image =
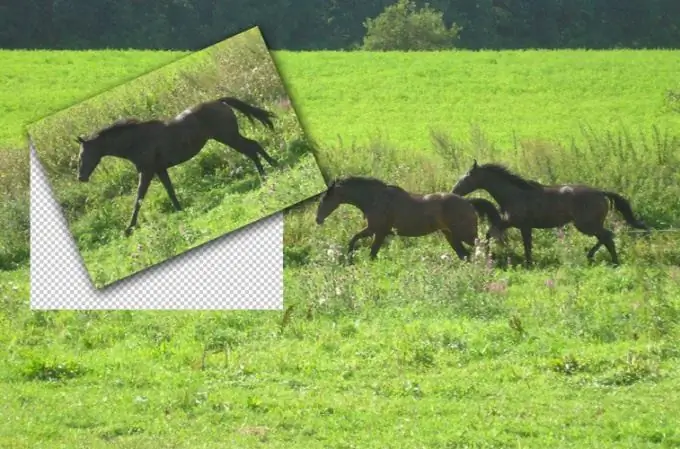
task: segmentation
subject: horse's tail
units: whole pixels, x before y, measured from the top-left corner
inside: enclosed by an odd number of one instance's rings
[[[629,201],[619,194],[613,192],[603,191],[603,193],[612,203],[615,209],[619,211],[625,219],[628,224],[637,229],[645,230],[649,234],[650,228],[645,223],[640,220],[636,219],[633,212]]]
[[[506,228],[505,223],[498,210],[494,205],[494,204],[487,200],[482,198],[465,198],[474,208],[478,215],[484,217],[489,221],[491,228],[487,234],[487,238],[494,235],[497,240],[504,242],[503,232]]]
[[[236,109],[242,113],[253,123],[253,118],[259,121],[273,131],[274,127],[271,118],[273,118],[277,115],[269,111],[257,107],[244,102],[243,101],[233,97],[222,97],[217,100]]]

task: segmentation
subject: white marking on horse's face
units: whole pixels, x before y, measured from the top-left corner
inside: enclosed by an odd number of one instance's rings
[[[559,189],[560,193],[573,193],[574,189],[572,187],[568,186],[564,186]]]

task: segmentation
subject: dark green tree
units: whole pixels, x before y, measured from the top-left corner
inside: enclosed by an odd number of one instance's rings
[[[366,31],[362,48],[366,50],[382,51],[397,50],[403,51],[416,50],[437,50],[453,48],[461,30],[455,23],[447,27],[443,19],[443,13],[435,10],[426,3],[421,9],[411,0],[399,0],[394,4],[386,7],[384,11],[376,17],[367,19],[364,24]]]

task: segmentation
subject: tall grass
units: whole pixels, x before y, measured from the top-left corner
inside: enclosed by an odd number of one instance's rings
[[[581,143],[577,143],[575,138],[570,145],[542,139],[521,139],[511,148],[496,146],[478,126],[472,126],[468,141],[457,141],[444,131],[437,130],[431,131],[432,151],[428,152],[402,148],[391,142],[376,139],[369,145],[346,144],[340,140],[335,148],[322,151],[319,156],[320,165],[325,168],[328,178],[348,174],[361,174],[381,177],[391,182],[397,182],[405,188],[421,192],[450,191],[457,180],[469,170],[475,158],[481,163],[495,162],[504,164],[521,175],[547,184],[566,183],[585,183],[596,187],[621,193],[632,200],[635,210],[642,214],[651,225],[662,228],[680,225],[680,135],[654,127],[648,135],[641,135],[635,140],[627,133],[599,133],[590,128],[583,128]]]
[[[0,151],[0,230],[0,270],[13,270],[25,263],[29,256],[29,155],[26,149],[8,149]]]
[[[680,237],[680,136],[654,129],[650,135],[634,140],[625,134],[597,133],[591,129],[583,128],[582,145],[575,142],[568,146],[555,141],[535,140],[519,140],[514,148],[502,148],[490,141],[479,127],[472,126],[468,141],[455,141],[450,134],[437,130],[431,133],[433,151],[410,151],[383,140],[376,139],[369,145],[344,144],[341,140],[335,148],[322,150],[319,154],[319,161],[328,179],[349,174],[374,176],[414,192],[425,193],[439,191],[449,192],[458,179],[467,172],[476,158],[479,162],[500,162],[525,177],[547,183],[580,183],[620,193],[630,200],[634,213],[659,232],[650,239],[640,239],[636,231],[629,228],[621,216],[613,210],[609,215],[607,224],[616,234],[620,252],[633,264],[663,266],[680,264],[680,252],[678,244]],[[344,255],[344,247],[353,234],[361,228],[363,219],[359,211],[349,206],[340,208],[320,230],[314,222],[315,202],[308,202],[295,209],[286,219],[285,240],[286,263],[290,266],[305,267],[329,263],[325,250]],[[585,263],[585,252],[581,249],[594,245],[593,239],[567,227],[566,231],[537,231],[534,236],[534,251],[545,266],[560,264],[580,266]],[[518,232],[511,230],[509,248],[497,248],[496,262],[505,265],[507,256],[516,264],[523,256]],[[423,248],[415,253],[424,258],[433,243],[446,253],[448,246],[435,243],[440,238],[432,235],[419,244],[419,239],[396,239],[395,248]],[[471,195],[492,199],[483,191]],[[400,258],[405,256],[399,251],[391,256]],[[598,258],[607,257],[599,252]]]

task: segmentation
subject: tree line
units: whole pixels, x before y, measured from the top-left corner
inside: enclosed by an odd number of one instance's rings
[[[294,50],[349,49],[359,46],[366,32],[365,21],[378,15],[396,0],[268,0],[260,2],[245,0],[23,0],[0,2],[0,48],[86,49],[121,48],[198,50],[252,26],[259,24],[270,48]],[[442,13],[447,25],[455,24],[461,28],[456,47],[468,49],[567,48],[680,48],[680,0],[430,0],[429,5]],[[417,0],[418,7],[426,3]]]

